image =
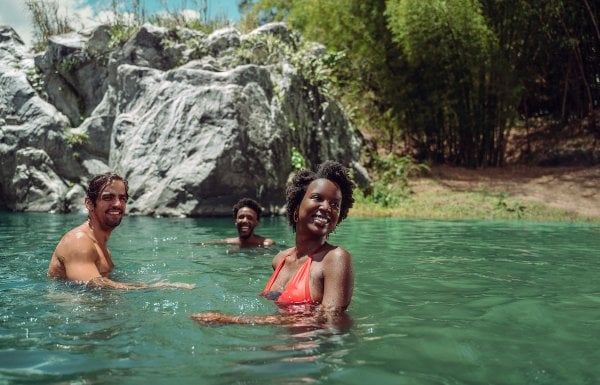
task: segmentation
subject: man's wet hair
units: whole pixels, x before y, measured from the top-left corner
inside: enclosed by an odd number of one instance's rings
[[[259,220],[262,212],[262,209],[258,203],[254,200],[250,198],[241,198],[233,207],[233,216],[236,220],[238,211],[242,208],[247,207],[251,209],[256,212],[257,218],[257,220]]]
[[[314,180],[324,178],[333,182],[341,189],[342,197],[338,225],[347,215],[354,202],[353,191],[355,185],[350,176],[347,169],[339,163],[334,161],[326,161],[319,166],[316,172],[308,170],[302,170],[297,173],[288,184],[286,190],[286,212],[288,221],[294,232],[296,231],[296,224],[294,220],[294,215],[306,193],[308,185]]]
[[[96,202],[101,191],[109,184],[116,180],[124,182],[127,199],[128,197],[128,183],[126,179],[115,173],[111,172],[107,172],[96,176],[90,180],[87,191],[86,190],[87,197],[93,204],[96,208]]]

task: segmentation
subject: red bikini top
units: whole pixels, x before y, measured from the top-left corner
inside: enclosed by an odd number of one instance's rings
[[[286,286],[282,293],[270,291],[272,286],[285,263],[285,256],[281,261],[267,283],[264,290],[259,295],[263,296],[269,299],[274,300],[281,305],[315,304],[310,295],[309,277],[310,267],[312,260],[312,256],[310,256],[302,265],[298,271],[294,274]]]

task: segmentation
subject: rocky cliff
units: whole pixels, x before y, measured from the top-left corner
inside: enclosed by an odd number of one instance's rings
[[[186,29],[167,29],[145,24],[126,41],[120,43],[110,25],[51,38],[46,52],[35,54],[28,51],[17,34],[9,27],[0,27],[0,210],[65,212],[83,209],[84,190],[91,176],[111,169],[128,179],[131,199],[127,209],[132,214],[176,216],[230,215],[231,206],[242,196],[258,199],[269,213],[279,213],[283,209],[285,184],[293,168],[291,162],[293,148],[301,154],[310,168],[325,160],[336,160],[352,168],[358,180],[366,178],[366,174],[358,162],[361,140],[338,103],[327,94],[326,84],[317,76],[323,68],[324,48],[304,41],[289,31],[283,23],[265,25],[245,36],[230,28],[216,31],[209,35]]]

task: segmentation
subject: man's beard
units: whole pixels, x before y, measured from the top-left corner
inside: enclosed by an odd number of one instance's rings
[[[108,227],[112,229],[113,229],[120,225],[121,222],[123,218],[123,214],[116,219],[109,217],[111,216],[106,216],[104,219],[104,224]]]

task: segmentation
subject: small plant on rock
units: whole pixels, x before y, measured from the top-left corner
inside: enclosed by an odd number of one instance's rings
[[[33,67],[26,72],[26,77],[32,87],[36,92],[42,99],[46,100],[48,99],[48,95],[46,91],[46,86],[43,74],[38,67]]]
[[[65,139],[68,144],[74,148],[78,148],[84,143],[89,141],[89,137],[88,133],[84,132],[75,132],[71,130],[68,130],[65,135]]]

